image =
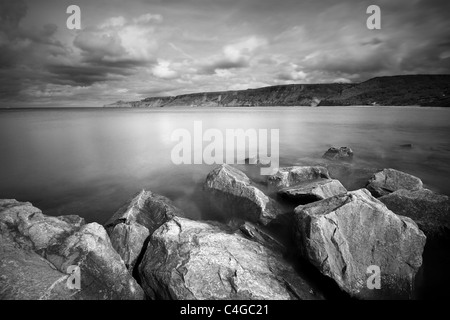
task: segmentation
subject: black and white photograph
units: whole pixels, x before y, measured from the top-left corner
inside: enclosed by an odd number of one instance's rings
[[[142,300],[146,306],[176,318],[206,318],[243,316],[282,317],[278,311],[299,310],[309,303],[294,300],[360,301],[365,300],[448,300],[450,290],[450,0],[215,0],[0,0],[0,300]]]

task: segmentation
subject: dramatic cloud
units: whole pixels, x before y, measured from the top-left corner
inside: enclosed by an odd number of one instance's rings
[[[230,90],[289,83],[355,82],[378,76],[421,73],[450,73],[449,19],[450,1],[446,0],[342,0],[304,0],[169,0],[131,1],[76,0],[81,9],[82,30],[69,30],[66,26],[68,2],[57,0],[0,0],[0,107],[17,106],[98,106],[118,100],[136,100],[155,95],[171,95],[202,91]],[[366,29],[367,7],[373,4],[381,6],[381,30]]]

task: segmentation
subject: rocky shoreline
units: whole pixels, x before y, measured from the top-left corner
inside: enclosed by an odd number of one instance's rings
[[[282,85],[244,90],[194,93],[175,96],[150,97],[139,101],[118,101],[114,103],[105,105],[104,107],[121,108],[149,108],[172,107],[242,107],[265,106],[309,106],[313,107],[322,106],[419,106],[450,107],[450,75],[403,75],[401,76],[379,77],[371,79],[361,83],[334,83],[312,84],[296,84]]]
[[[393,169],[379,170],[372,175],[364,188],[348,191],[334,174],[341,163],[351,161],[354,152],[348,148],[334,148],[324,153],[329,166],[298,166],[282,168],[265,181],[271,196],[263,192],[244,172],[228,165],[218,166],[206,176],[203,192],[213,207],[229,218],[227,222],[189,220],[167,197],[143,190],[118,209],[105,224],[87,223],[78,216],[49,217],[29,203],[0,199],[0,299],[87,300],[116,299],[133,300],[156,299],[178,300],[205,299],[321,300],[329,298],[333,289],[346,297],[361,299],[415,299],[415,282],[424,267],[431,268],[427,261],[439,261],[439,268],[448,268],[450,205],[449,197],[425,189],[421,179]],[[78,266],[80,273],[81,288],[71,288],[67,284],[71,277],[70,266]],[[370,287],[370,271],[375,267],[381,271],[379,288]],[[444,264],[435,255],[445,255]]]

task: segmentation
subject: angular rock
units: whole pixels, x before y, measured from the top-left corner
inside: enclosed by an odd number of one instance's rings
[[[330,147],[325,153],[322,157],[329,160],[350,161],[352,161],[353,157],[353,152],[351,148],[347,147],[339,147],[341,148]]]
[[[281,256],[257,242],[246,239],[240,235],[231,233],[221,225],[191,220],[175,217],[156,230],[151,237],[142,262],[139,266],[139,270],[143,287],[148,296],[159,299],[191,300],[240,299],[315,299],[319,297],[303,279],[296,275],[294,269],[284,261]]]
[[[7,261],[18,265],[18,269],[7,269],[10,279],[23,278],[15,284],[11,282],[6,283],[7,290],[12,297],[23,299],[39,297],[53,299],[143,299],[144,295],[142,290],[129,273],[119,255],[114,250],[104,228],[95,223],[85,225],[83,219],[76,216],[56,217],[50,217],[43,215],[41,211],[28,203],[22,203],[15,200],[0,200],[0,234],[3,239],[10,244],[3,248],[4,252],[8,252],[9,257]],[[81,290],[67,292],[66,283],[62,284],[68,273],[68,266],[79,265],[81,272]],[[36,274],[32,274],[33,265],[37,265]],[[34,293],[27,296],[25,290]],[[15,260],[10,256],[14,254],[17,256]],[[47,286],[53,281],[54,285]]]
[[[169,199],[163,196],[147,191],[143,190],[125,204],[115,213],[105,225],[107,231],[114,249],[118,252],[129,269],[133,270],[139,256],[141,255],[144,244],[150,234],[151,234],[164,223],[175,216],[184,216],[181,210],[175,207]]]
[[[292,167],[280,168],[278,172],[273,175],[268,177],[268,184],[273,188],[279,189],[292,186],[307,181],[315,180],[320,179],[330,179],[328,171],[325,167],[319,166],[296,166]]]
[[[391,210],[396,214],[409,217],[415,221],[428,238],[438,238],[450,235],[450,200],[448,196],[437,194],[428,189],[424,189],[413,191],[409,191],[403,189],[384,196],[378,199],[382,202]]]
[[[368,182],[366,188],[371,192],[374,197],[380,197],[396,191],[402,189],[411,190],[409,191],[419,190],[423,188],[423,183],[419,178],[409,174],[393,169],[385,169],[381,171],[374,174],[372,178]]]
[[[246,238],[254,241],[278,253],[283,254],[286,252],[286,247],[279,241],[273,236],[271,234],[264,230],[259,226],[246,221],[241,223],[235,233],[240,235]]]
[[[450,244],[450,204],[449,197],[435,193],[427,189],[423,189],[414,191],[400,190],[378,199],[396,214],[408,216],[414,220],[427,237],[427,241],[423,256],[423,265],[421,269],[421,278],[418,284],[420,296],[417,298],[434,299],[445,299],[448,295],[446,290],[450,284],[450,276],[448,270],[450,270],[450,256],[449,252]]]
[[[4,226],[3,231],[14,237],[14,241],[23,246],[39,252],[51,245],[59,242],[61,238],[66,237],[81,228],[85,223],[83,218],[76,216],[72,216],[52,217],[43,215],[41,210],[33,206],[28,202],[21,202],[11,199],[0,200],[0,223]]]
[[[96,223],[91,223],[84,226],[78,231],[66,238],[64,242],[52,246],[46,250],[45,258],[53,264],[58,270],[63,271],[67,270],[69,266],[76,265],[80,268],[81,280],[81,291],[74,296],[78,299],[101,300],[141,300],[145,298],[142,289],[132,277],[120,256],[113,248],[105,229],[100,225]]]
[[[59,272],[53,265],[33,251],[20,248],[10,239],[0,234],[0,300],[67,300],[72,299],[72,294],[76,292],[68,288],[67,283],[69,275]]]
[[[323,274],[333,279],[341,289],[358,298],[367,299],[410,298],[413,290],[414,278],[422,262],[422,255],[426,240],[425,236],[412,219],[394,214],[383,203],[372,197],[366,189],[362,189],[343,195],[337,196],[295,208],[295,237],[301,254],[311,262]],[[368,271],[369,266],[376,266],[380,268],[381,274],[381,288],[376,290],[370,290],[367,285],[369,276]]]
[[[337,180],[329,179],[318,179],[320,180],[315,180],[303,182],[297,185],[281,189],[277,193],[282,197],[291,200],[298,204],[306,204],[312,202],[318,201],[337,195],[343,194],[347,192],[343,185]]]
[[[256,187],[252,185],[250,179],[242,172],[225,164],[215,169],[208,174],[204,187],[205,191],[211,196],[212,202],[218,209],[233,216],[253,222],[259,222],[266,225],[276,218],[281,212],[275,201],[267,196],[260,190]]]

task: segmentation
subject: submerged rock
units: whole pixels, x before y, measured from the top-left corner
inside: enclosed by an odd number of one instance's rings
[[[426,240],[425,236],[412,219],[394,214],[383,203],[372,197],[367,190],[363,189],[338,196],[295,208],[295,237],[302,256],[308,259],[323,274],[333,279],[341,289],[358,298],[367,299],[390,298],[411,298],[415,276],[422,263],[422,255]],[[381,289],[371,289],[367,286],[371,266],[377,266],[381,272]]]
[[[409,174],[393,169],[385,169],[376,173],[375,173],[369,181],[366,187],[372,194],[375,197],[380,197],[396,191],[402,189],[411,190],[409,191],[419,190],[423,188],[423,183],[419,178]]]
[[[19,265],[17,269],[10,268],[6,271],[11,279],[24,278],[16,283],[8,282],[6,285],[6,298],[26,299],[43,294],[42,298],[59,299],[144,299],[143,291],[129,273],[119,255],[114,250],[104,228],[96,223],[84,224],[84,220],[78,216],[50,217],[43,215],[41,211],[28,203],[22,203],[15,200],[0,200],[0,234],[5,241],[10,243],[2,248],[3,252],[8,252],[10,264],[6,263],[1,268],[10,267],[12,263]],[[78,266],[80,270],[81,289],[69,292],[64,281],[67,277],[69,266]],[[37,265],[35,275],[30,271]],[[17,258],[12,257],[14,251]],[[25,292],[32,292],[31,296]],[[52,285],[47,285],[54,281]]]
[[[111,240],[113,247],[119,254],[129,269],[133,270],[138,259],[141,254],[145,242],[150,234],[151,234],[164,223],[175,216],[184,216],[183,212],[174,206],[171,200],[163,196],[147,191],[143,190],[121,207],[110,219],[105,225],[105,227]]]
[[[342,147],[338,148],[332,147],[326,151],[322,157],[329,160],[350,161],[354,160],[353,159],[353,154],[354,154],[352,149],[348,147]]]
[[[416,191],[399,190],[378,199],[396,214],[406,216],[412,218],[429,238],[439,238],[443,236],[450,237],[450,201],[448,196],[437,194],[427,189],[414,190]]]
[[[346,193],[347,191],[343,186],[338,180],[328,179],[320,179],[318,180],[306,181],[291,187],[284,188],[278,191],[278,194],[282,197],[293,201],[298,204],[306,204],[312,202],[321,200],[337,195]]]
[[[204,184],[204,188],[211,198],[212,204],[220,210],[236,217],[253,222],[259,222],[266,225],[276,218],[281,212],[276,202],[265,194],[251,183],[250,179],[242,172],[226,164],[218,167],[209,173]]]
[[[254,241],[245,238],[240,235],[229,232],[223,225],[196,221],[175,217],[156,230],[151,237],[142,262],[139,266],[139,270],[144,290],[150,298],[185,300],[196,299],[200,300],[231,299],[274,299],[278,300],[293,299],[315,299],[319,298],[305,281],[297,275],[292,267],[284,261],[282,257],[268,248]]]
[[[320,179],[330,179],[328,171],[325,167],[319,166],[295,166],[293,167],[280,168],[277,173],[268,177],[268,184],[273,188],[279,189],[289,187],[307,181],[315,180]]]

